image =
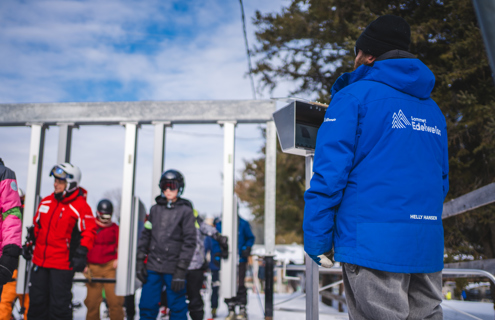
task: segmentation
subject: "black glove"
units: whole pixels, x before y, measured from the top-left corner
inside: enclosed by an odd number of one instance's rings
[[[35,240],[34,226],[29,226],[31,227],[26,227],[27,231],[26,240],[26,244],[29,243],[31,243],[33,246],[35,243],[36,238]]]
[[[221,235],[220,233],[217,233],[213,235],[212,238],[218,242],[221,250],[221,255],[223,259],[227,259],[228,257],[228,237],[226,236]]]
[[[184,266],[187,264],[180,260],[176,267],[172,280],[171,289],[175,292],[182,291],[185,287],[185,278],[187,270],[187,266]]]
[[[17,269],[19,256],[21,252],[21,248],[14,244],[8,244],[3,248],[3,252],[0,258],[0,285],[4,285],[8,282],[12,281],[12,278],[14,270]]]
[[[24,244],[22,248],[22,255],[26,261],[30,261],[32,258],[33,251],[33,247],[32,245]]]
[[[244,258],[248,258],[251,254],[251,247],[243,247],[241,253],[241,257]]]
[[[34,226],[29,226],[31,227],[26,227],[27,231],[27,233],[25,243],[22,247],[22,255],[26,261],[30,261],[32,259],[33,251],[33,247],[35,243]]]
[[[70,264],[70,268],[71,266],[75,272],[83,272],[87,264],[87,256],[88,250],[87,248],[83,246],[79,246],[76,250]]]
[[[146,257],[145,253],[141,251],[138,251],[137,256],[136,272],[136,276],[144,285],[147,281],[147,278],[148,274],[146,269],[146,265],[144,261]]]

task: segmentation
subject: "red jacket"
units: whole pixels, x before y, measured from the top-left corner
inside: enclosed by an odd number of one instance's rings
[[[95,264],[104,264],[116,259],[117,259],[118,242],[119,232],[119,227],[113,222],[110,226],[106,227],[98,226],[96,233],[97,233],[93,249],[89,251],[87,257],[88,263]]]
[[[35,235],[36,240],[33,256],[33,263],[38,266],[64,270],[70,270],[70,261],[75,250],[81,245],[91,250],[96,236],[96,223],[90,207],[87,203],[85,197],[84,190],[80,188],[73,193],[61,201],[56,200],[53,193],[42,200],[34,217]]]

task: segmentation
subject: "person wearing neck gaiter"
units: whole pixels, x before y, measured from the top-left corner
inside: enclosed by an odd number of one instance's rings
[[[42,199],[33,219],[34,225],[30,231],[30,240],[34,245],[34,251],[32,255],[33,266],[29,286],[30,301],[28,315],[29,320],[43,319],[64,320],[72,319],[72,282],[75,272],[82,272],[86,266],[87,252],[92,249],[96,233],[96,223],[91,209],[86,200],[87,191],[80,187],[81,171],[78,167],[66,162],[54,166],[49,175],[54,177],[54,193]]]
[[[118,246],[119,228],[112,220],[113,210],[113,205],[109,200],[103,199],[98,203],[96,213],[97,234],[93,249],[88,252],[88,266],[85,271],[85,276],[89,278],[104,278],[115,279],[116,275]],[[89,282],[87,285],[87,296],[84,302],[88,310],[87,312],[86,319],[90,320],[100,319],[100,305],[103,299],[101,290],[105,290],[106,299],[108,304],[109,314],[111,320],[122,320],[124,316],[123,313],[123,303],[124,297],[115,295],[115,283],[95,283]]]

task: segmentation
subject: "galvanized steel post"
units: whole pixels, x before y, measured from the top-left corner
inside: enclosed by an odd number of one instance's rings
[[[306,320],[318,320],[319,318],[318,310],[319,296],[318,287],[319,289],[319,272],[318,265],[305,253],[306,277]],[[305,170],[306,186],[306,190],[310,188],[310,182],[313,172],[313,155],[307,155],[305,159]]]
[[[133,288],[135,276],[132,272],[132,260],[135,259],[135,252],[132,254],[132,237],[129,236],[134,228],[133,212],[136,159],[138,127],[138,123],[125,123],[125,137],[124,162],[122,192],[119,232],[118,265],[116,276],[116,286],[115,290],[117,295],[125,296],[133,293],[131,289]]]
[[[495,0],[473,0],[473,3],[478,20],[482,33],[488,58],[491,66],[492,72],[492,77],[495,73],[495,10]],[[494,79],[495,82],[495,76]]]
[[[235,132],[236,121],[218,122],[224,127],[224,145],[223,168],[223,200],[222,223],[222,233],[228,236],[229,254],[228,259],[222,261],[222,267],[220,273],[222,296],[225,298],[231,298],[236,296],[237,286],[237,264],[238,260],[237,245],[237,237],[238,233],[237,222],[237,217],[235,213],[234,192],[234,176]]]
[[[277,140],[275,124],[274,121],[268,121],[266,125],[266,137],[265,160],[265,205],[264,226],[265,252],[265,258],[264,256],[266,274],[265,279],[266,283],[265,294],[265,320],[271,320],[273,317],[273,288],[274,262],[273,258],[275,254],[276,216],[276,138]]]
[[[56,123],[59,127],[59,136],[57,160],[57,164],[65,162],[70,162],[71,149],[72,135],[72,130],[74,127],[74,123]]]
[[[162,174],[164,170],[165,150],[165,141],[166,127],[171,126],[171,122],[151,122],[154,126],[154,143],[153,160],[152,183],[152,196],[151,201],[152,205],[155,201],[155,198],[160,195],[161,192],[159,186],[159,182]]]
[[[43,124],[31,124],[31,135],[29,157],[26,188],[25,205],[23,213],[22,234],[22,240],[23,242],[27,234],[26,226],[27,228],[33,224],[33,219],[38,203],[40,189],[44,146],[46,126]],[[25,278],[26,270],[26,260],[19,258],[18,274],[16,290],[18,294],[24,294],[27,283]]]

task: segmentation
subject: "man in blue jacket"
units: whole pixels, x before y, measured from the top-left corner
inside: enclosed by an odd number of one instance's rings
[[[251,254],[251,249],[255,241],[255,237],[252,232],[249,222],[243,219],[238,216],[238,251],[239,255],[238,278],[237,296],[230,299],[225,299],[229,310],[229,314],[226,320],[239,319],[243,319],[247,318],[246,306],[247,304],[247,290],[245,286],[245,278],[248,259]],[[222,233],[222,223],[221,221],[216,224],[217,232]],[[239,313],[236,318],[235,311],[236,304],[240,306]]]
[[[444,199],[448,191],[448,154],[446,121],[437,105],[430,97],[435,81],[433,73],[418,59],[408,52],[410,41],[410,27],[403,18],[386,14],[372,22],[356,41],[355,71],[341,76],[332,87],[332,99],[318,133],[310,188],[305,194],[304,239],[306,253],[323,267],[332,267],[331,251],[333,247],[335,260],[343,263],[343,274],[350,319],[443,319],[441,304],[441,271],[443,267],[443,229],[441,217]]]

